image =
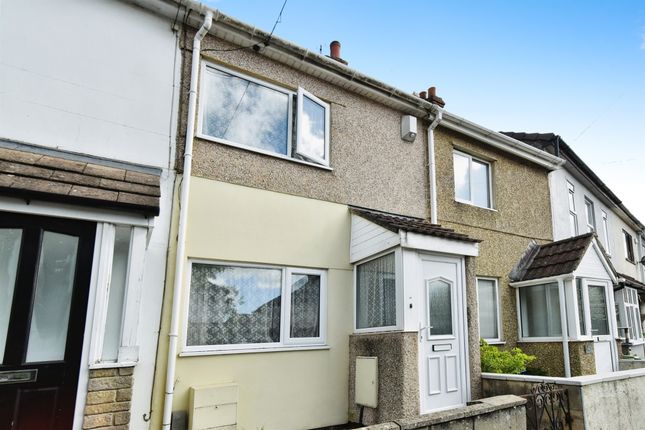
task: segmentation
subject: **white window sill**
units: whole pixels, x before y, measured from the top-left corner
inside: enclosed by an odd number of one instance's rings
[[[562,337],[555,337],[551,338],[520,338],[517,343],[549,343],[560,342],[560,344],[563,340]]]
[[[123,368],[134,367],[138,364],[135,362],[100,362],[98,363],[94,363],[89,365],[89,369],[93,370],[96,369],[100,369]]]
[[[487,344],[492,345],[505,345],[506,343],[506,341],[500,340],[493,340],[483,339]]]
[[[238,349],[214,350],[211,349],[183,351],[178,355],[181,357],[204,356],[225,355],[241,354],[260,353],[282,352],[299,351],[306,351],[327,350],[331,349],[329,345],[314,345],[310,346],[284,346],[261,348]]]
[[[277,158],[296,163],[310,166],[329,171],[334,171],[331,167],[303,160],[297,159],[284,155],[241,144],[237,144],[233,142],[221,140],[198,132],[195,136],[200,139],[220,144],[245,150]]]
[[[493,212],[498,212],[498,210],[494,208],[490,207],[485,207],[478,205],[475,204],[471,202],[455,198],[455,202],[466,205],[481,209],[487,210]]]

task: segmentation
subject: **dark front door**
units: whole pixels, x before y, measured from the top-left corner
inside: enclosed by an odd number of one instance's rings
[[[72,428],[82,345],[95,235],[95,224],[82,221],[66,220],[0,212],[0,430],[67,430]]]

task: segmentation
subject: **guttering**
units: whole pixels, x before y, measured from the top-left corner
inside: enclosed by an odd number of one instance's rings
[[[187,222],[192,166],[192,153],[195,128],[197,93],[197,86],[200,62],[201,42],[204,36],[208,33],[213,21],[213,12],[207,9],[203,23],[194,38],[193,45],[187,118],[187,128],[185,142],[183,173],[179,202],[180,211],[179,215],[178,228],[177,253],[176,254],[170,329],[168,335],[169,339],[162,428],[170,429],[172,417],[172,407],[174,392],[176,363],[178,344],[179,319],[185,263],[185,249]]]
[[[324,56],[310,51],[273,35],[270,44],[263,43],[269,38],[269,33],[218,12],[217,25],[211,33],[215,36],[238,46],[258,46],[259,53],[278,62],[358,94],[402,112],[420,117],[426,117],[432,110],[433,104],[415,95],[407,93]],[[444,118],[442,125],[469,136],[502,150],[551,170],[555,170],[563,163],[561,159],[524,143],[464,119],[444,110]],[[193,0],[125,0],[139,5],[174,20],[179,6],[203,13],[210,9],[206,6]],[[195,17],[189,17],[188,24],[196,27],[201,24],[196,22]]]
[[[429,124],[427,132],[428,158],[429,189],[430,193],[430,220],[432,224],[438,224],[437,194],[436,175],[435,145],[434,136],[434,130],[440,123],[443,117],[443,112],[442,108],[436,105],[433,105],[434,120]]]

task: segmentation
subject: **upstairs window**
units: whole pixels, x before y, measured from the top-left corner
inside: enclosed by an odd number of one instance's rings
[[[575,202],[575,190],[574,185],[567,181],[568,199],[569,212],[570,234],[572,236],[578,236],[578,225],[576,209]]]
[[[284,158],[294,159],[329,166],[329,143],[330,105],[301,88],[295,92],[225,69],[208,65],[203,68],[203,76],[201,97],[200,136],[218,142]]]
[[[467,154],[456,151],[453,154],[454,179],[455,187],[455,199],[460,202],[486,208],[492,208],[491,177],[491,167],[490,163],[474,158]]]
[[[596,230],[595,211],[593,202],[589,198],[585,197],[585,207],[587,226],[588,232],[595,232]]]
[[[629,233],[624,230],[623,229],[624,241],[625,255],[627,260],[633,263],[635,262],[635,258],[633,246],[633,241],[632,237]]]
[[[611,256],[611,251],[609,233],[608,221],[608,217],[607,213],[603,210],[601,210],[602,222],[602,233],[604,241],[606,253]]]

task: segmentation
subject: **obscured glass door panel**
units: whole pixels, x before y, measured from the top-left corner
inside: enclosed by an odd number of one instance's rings
[[[22,229],[14,229],[4,228],[0,230],[0,365],[3,360],[12,305],[16,279],[22,235]]]
[[[588,288],[589,301],[590,305],[590,309],[592,336],[609,335],[609,330],[606,299],[604,286],[594,285],[590,285]]]
[[[429,317],[430,315],[430,336],[443,335],[453,335],[452,320],[452,291],[451,284],[441,280],[435,280],[428,283]]]
[[[48,231],[44,231],[40,248],[34,300],[32,309],[26,362],[58,361],[64,359],[76,265],[78,245],[78,237]]]

